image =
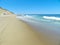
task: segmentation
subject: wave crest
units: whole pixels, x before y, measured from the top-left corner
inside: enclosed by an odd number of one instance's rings
[[[60,22],[60,18],[58,17],[47,16],[43,16],[44,19],[56,20],[59,20]]]

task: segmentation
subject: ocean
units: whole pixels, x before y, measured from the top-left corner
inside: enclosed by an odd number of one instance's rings
[[[41,29],[40,27],[42,27],[48,30],[53,30],[59,32],[60,34],[60,14],[25,14],[23,15],[17,16],[17,18],[29,24],[30,25],[31,25],[36,28],[35,26],[37,26],[37,29],[39,27]],[[48,28],[47,29],[47,27],[48,27]],[[59,31],[57,31],[57,30],[58,30]]]
[[[18,16],[17,17],[17,18],[29,24],[30,25],[32,25],[32,27],[36,28],[37,30],[42,28],[42,27],[47,30],[52,30],[53,32],[53,30],[57,32],[58,33],[59,32],[60,34],[60,14],[26,14]],[[35,27],[35,26],[36,26],[37,27]]]
[[[39,22],[44,22],[49,23],[60,24],[60,14],[25,14],[24,17],[31,18],[33,20],[35,20]]]

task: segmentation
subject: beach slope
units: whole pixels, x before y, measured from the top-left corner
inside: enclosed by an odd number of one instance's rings
[[[42,42],[41,42],[39,37],[36,32],[34,32],[32,28],[31,28],[26,24],[18,19],[17,20],[15,15],[5,16],[7,15],[3,16],[0,16],[0,23],[1,21],[0,26],[0,45],[43,45]]]

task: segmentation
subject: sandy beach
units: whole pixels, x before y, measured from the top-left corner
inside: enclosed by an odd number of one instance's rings
[[[33,31],[33,29],[28,26],[28,25],[21,21],[15,18],[17,17],[14,15],[10,15],[12,16],[0,16],[0,45],[43,45],[43,44],[40,39],[38,34],[37,33]]]
[[[15,15],[9,15],[9,16],[8,15],[2,15],[2,16],[0,16],[0,45],[59,45],[59,40],[60,38],[58,37],[59,35],[57,35],[57,37],[55,36],[55,39],[53,35],[49,35],[49,33],[45,34],[45,31],[41,29],[41,27],[39,29],[40,30],[39,32],[41,33],[38,33],[38,30],[37,31],[35,30],[36,27],[34,28],[34,27],[30,26],[27,24],[28,22],[25,22],[20,19],[17,18],[17,19]],[[34,23],[30,23],[31,25],[34,25],[37,26],[37,24],[36,25]],[[44,32],[40,32],[40,31],[44,31]],[[46,31],[48,31],[47,29]],[[41,25],[42,26],[42,25]],[[48,34],[48,35],[47,34]],[[55,34],[54,34],[55,35]]]

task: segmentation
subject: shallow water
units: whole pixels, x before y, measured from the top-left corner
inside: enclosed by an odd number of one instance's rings
[[[30,22],[32,24],[32,22],[35,23],[32,21],[39,22],[38,25],[40,24],[41,26],[43,25],[43,27],[47,28],[48,27],[48,29],[51,29],[51,30],[60,30],[60,20],[59,19],[60,19],[60,15],[53,15],[51,14],[51,15],[50,14],[49,15],[43,15],[43,14],[41,15],[41,14],[38,14],[36,15],[36,14],[26,14],[22,16],[17,16],[18,18],[22,18],[25,22]],[[49,19],[49,18],[48,19],[44,18],[44,16],[48,16],[53,18],[55,17],[55,19]],[[56,20],[58,18],[58,20]],[[56,17],[58,17],[56,18]],[[41,24],[43,24],[41,25]],[[46,27],[45,26],[46,26]]]
[[[25,17],[37,20],[38,21],[40,21],[48,23],[60,24],[60,14],[25,14],[24,17]],[[43,18],[45,17],[43,16],[48,17],[46,16],[51,17],[53,18],[51,19],[50,17],[50,19],[48,18],[49,19]],[[53,19],[54,18],[55,16],[55,19]]]
[[[43,18],[43,16],[38,15],[40,16],[36,15],[26,15],[22,16],[17,16],[17,18],[23,21],[27,24],[29,25],[34,29],[36,29],[34,30],[45,35],[46,36],[47,36],[49,42],[50,40],[51,44],[54,42],[54,45],[56,45],[60,43],[60,20],[57,20],[53,19],[55,20],[51,19],[47,19]],[[58,18],[60,17],[58,16],[57,16]],[[45,14],[44,16],[46,16]],[[55,15],[54,17],[56,17]],[[50,17],[50,16],[49,15],[49,17]],[[51,17],[52,17],[52,16],[51,15]]]
[[[40,30],[41,28],[41,27],[47,30],[48,32],[49,30],[54,32],[55,30],[55,32],[60,34],[60,20],[47,19],[46,19],[42,17],[47,15],[33,15],[35,14],[32,15],[28,14],[30,15],[18,16],[16,17],[19,18],[24,21],[28,23],[30,23],[28,24],[34,26],[32,27],[37,27],[35,28]],[[52,16],[48,15],[46,16],[53,17],[58,17],[59,19],[60,16],[56,16],[50,15]],[[37,23],[36,24],[36,22],[37,22]]]

